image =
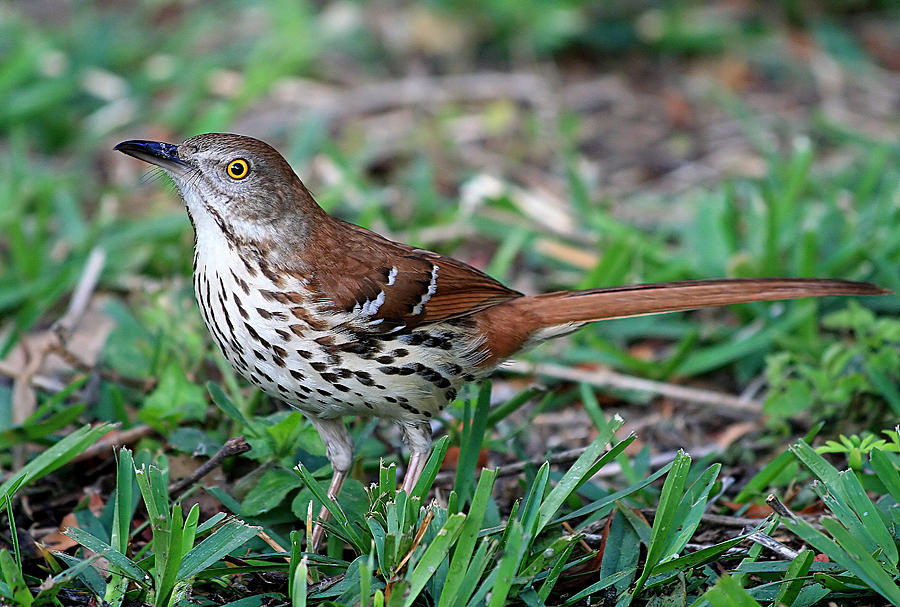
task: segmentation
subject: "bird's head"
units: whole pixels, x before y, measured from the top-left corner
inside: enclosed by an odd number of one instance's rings
[[[208,133],[192,137],[179,144],[140,140],[125,141],[115,146],[116,150],[158,166],[172,178],[181,194],[199,239],[208,236],[205,232],[218,229],[227,237],[243,241],[268,240],[277,229],[279,233],[292,232],[302,237],[312,216],[323,213],[285,159],[273,148],[260,140],[235,134]]]

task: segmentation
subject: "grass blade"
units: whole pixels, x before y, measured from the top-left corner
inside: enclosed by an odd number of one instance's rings
[[[714,607],[762,607],[736,580],[727,574],[719,578],[716,584],[691,606],[702,605],[704,600],[709,602]]]
[[[497,475],[497,470],[483,469],[470,507],[450,562],[448,574],[437,607],[451,607],[460,591],[467,568],[471,566],[471,559],[478,536],[490,498],[493,485]]]
[[[794,461],[794,456],[790,450],[786,450],[774,458],[757,473],[738,494],[735,498],[735,502],[739,503],[743,503],[755,496],[764,492],[772,483],[777,476],[789,465]],[[819,422],[812,428],[802,440],[802,441],[809,445],[824,425],[824,422]]]
[[[577,537],[570,537],[551,568],[538,591],[538,596],[541,601],[546,601],[556,584],[565,566],[572,551],[578,543]]]
[[[781,523],[818,551],[828,556],[831,561],[837,563],[895,604],[900,604],[900,589],[891,577],[851,534],[834,519],[826,518],[822,520],[822,524],[836,539],[830,539],[803,519],[797,517],[783,519]]]
[[[34,599],[26,583],[21,569],[10,552],[5,549],[0,550],[0,569],[9,588],[9,594],[14,600],[16,605],[23,607],[29,607],[33,604]]]
[[[140,568],[129,558],[115,549],[107,543],[84,530],[76,527],[70,527],[66,529],[65,534],[86,548],[96,553],[101,555],[118,568],[133,581],[140,583],[146,583],[146,573]]]
[[[505,546],[504,553],[496,570],[497,574],[492,590],[488,607],[500,607],[504,605],[513,583],[515,574],[518,569],[521,557],[521,549],[525,534],[522,525],[517,521],[513,521]]]
[[[537,529],[535,535],[545,528],[547,524],[571,494],[580,485],[591,470],[598,457],[603,450],[605,444],[609,441],[609,437],[602,435],[594,440],[564,475],[543,501],[540,506]]]
[[[408,594],[404,603],[405,607],[411,607],[426,584],[433,577],[441,562],[446,556],[457,538],[466,518],[464,514],[455,514],[448,517],[447,521],[426,549],[410,576]]]
[[[260,527],[248,525],[242,521],[235,519],[231,519],[220,527],[184,556],[178,571],[178,579],[186,579],[192,577],[253,538],[259,532]]]
[[[100,424],[93,427],[89,425],[83,426],[47,449],[26,465],[16,474],[0,485],[0,495],[11,495],[13,487],[18,489],[56,470],[66,464],[105,434],[114,428],[114,424]]]
[[[784,580],[775,599],[775,605],[793,605],[803,587],[804,582],[803,578],[807,576],[815,555],[813,551],[805,548],[791,563],[784,577]]]
[[[665,554],[665,550],[670,541],[670,532],[674,526],[677,530],[675,515],[684,493],[684,487],[690,467],[691,458],[680,449],[673,462],[663,487],[653,524],[644,569],[635,586],[632,596],[637,596],[648,578],[653,568],[657,566]]]
[[[481,578],[499,543],[484,538],[479,545],[472,558],[467,571],[465,573],[461,586],[462,589],[468,589],[464,592],[459,592],[453,603],[453,607],[465,607],[469,604],[474,603],[474,594],[480,589],[478,582]]]
[[[130,533],[133,504],[134,463],[131,451],[126,448],[121,448],[117,464],[117,477],[112,529],[110,543],[111,547],[123,555],[127,553]],[[111,561],[110,566],[110,576],[104,597],[105,601],[114,607],[123,603],[129,580]]]
[[[307,602],[307,581],[308,567],[305,557],[299,563],[293,573],[293,579],[291,597],[291,603],[292,607],[305,607]]]
[[[873,468],[878,478],[883,484],[893,499],[900,504],[900,471],[897,470],[886,453],[879,449],[874,449],[871,454],[870,459]]]
[[[554,520],[549,524],[556,524],[593,513],[616,502],[616,501],[634,493],[648,486],[669,472],[674,462],[668,464],[659,470],[640,482],[595,501],[575,511]]]
[[[338,504],[328,497],[326,492],[302,464],[298,464],[294,469],[314,495],[328,510],[336,524],[332,529],[341,535],[347,538],[350,543],[354,545],[358,552],[363,552],[367,543],[358,532],[349,522],[345,514]]]
[[[444,436],[435,444],[421,475],[412,491],[411,498],[418,498],[423,501],[431,488],[443,462],[449,443],[449,437]]]
[[[454,486],[461,505],[467,502],[472,494],[474,483],[474,474],[478,459],[484,439],[490,407],[491,382],[486,381],[481,384],[477,398],[474,413],[469,418],[470,405],[466,402],[465,411],[466,415],[463,420],[463,428]]]

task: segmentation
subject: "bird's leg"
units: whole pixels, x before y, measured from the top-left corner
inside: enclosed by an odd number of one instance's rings
[[[348,475],[352,462],[353,445],[350,435],[341,419],[323,419],[310,416],[310,421],[314,426],[325,444],[327,456],[333,467],[333,476],[327,494],[328,499],[335,501],[341,490],[342,486]],[[323,525],[330,517],[330,513],[325,505],[323,505],[313,529],[310,546],[306,548],[312,552],[316,552],[324,531]]]
[[[328,521],[330,517],[330,512],[324,504],[313,527],[310,552],[317,552],[319,544],[324,533],[324,523]],[[327,494],[328,498],[335,501],[348,474],[347,471],[341,471],[335,470]]]
[[[423,471],[430,452],[431,442],[431,428],[429,423],[424,422],[409,424],[402,424],[403,441],[410,450],[410,457],[408,466],[403,480],[402,489],[406,491],[407,495],[410,495]]]
[[[415,451],[410,454],[409,464],[404,479],[402,487],[409,496],[421,475],[429,455],[429,451],[421,452]]]

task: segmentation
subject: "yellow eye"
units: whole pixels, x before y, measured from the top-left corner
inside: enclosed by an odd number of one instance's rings
[[[233,179],[238,180],[245,178],[249,173],[250,170],[249,165],[246,160],[240,158],[231,161],[227,166],[226,171],[227,175]]]

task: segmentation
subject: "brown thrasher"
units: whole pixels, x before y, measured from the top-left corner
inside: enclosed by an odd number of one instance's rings
[[[322,436],[334,473],[327,495],[336,498],[351,465],[353,446],[342,415],[378,416],[398,423],[411,456],[402,487],[410,493],[423,470],[431,442],[430,419],[439,414],[463,384],[488,375],[503,360],[546,339],[570,333],[586,322],[750,302],[832,295],[876,295],[888,292],[872,284],[836,280],[782,278],[705,280],[568,291],[526,297],[463,262],[396,242],[325,214],[282,156],[263,141],[232,134],[202,134],[176,144],[136,140],[120,143],[114,149],[159,166],[172,177],[182,196],[195,231],[194,288],[207,328],[232,366],[257,387],[303,412]],[[316,546],[323,530],[317,524],[313,537]]]

